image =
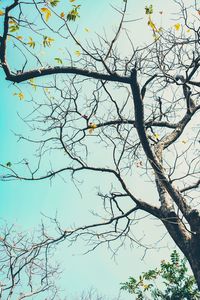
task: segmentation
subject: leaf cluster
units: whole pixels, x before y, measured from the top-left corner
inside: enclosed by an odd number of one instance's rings
[[[146,6],[145,8],[145,12],[148,16],[149,15],[153,14],[153,5],[149,5],[151,6]]]
[[[177,251],[175,249],[171,255],[170,262],[162,261],[159,269],[157,268],[144,272],[140,275],[138,280],[132,277],[129,278],[129,281],[122,283],[121,289],[137,296],[136,300],[148,299],[161,300],[196,300],[200,299],[200,293],[197,287],[194,276],[188,274],[188,270],[186,266],[187,262],[185,258],[181,259]],[[158,282],[162,279],[162,284]],[[159,284],[160,288],[157,288]],[[147,297],[150,296],[150,298]]]
[[[61,0],[50,0],[50,4],[52,7],[56,7],[60,1]]]
[[[46,36],[44,36],[43,39],[43,46],[46,47],[50,47],[52,42],[54,41],[54,39],[50,37]]]
[[[73,5],[74,8],[67,14],[67,20],[70,21],[76,21],[77,17],[81,17],[79,16],[79,12],[78,10],[80,9],[80,5]]]

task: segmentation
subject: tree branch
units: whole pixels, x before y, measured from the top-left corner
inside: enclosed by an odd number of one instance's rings
[[[130,83],[130,78],[128,77],[122,76],[115,74],[109,75],[111,74],[106,74],[87,70],[74,67],[61,67],[57,66],[55,67],[43,68],[29,71],[17,74],[14,75],[9,72],[6,73],[7,77],[5,78],[10,81],[18,83],[29,80],[30,79],[49,75],[60,74],[70,74],[79,75],[95,79],[108,81],[126,83],[126,84]]]
[[[143,103],[138,82],[137,81],[137,73],[136,69],[133,69],[131,75],[132,82],[131,85],[132,92],[133,96],[135,112],[135,119],[137,131],[144,151],[150,163],[161,183],[166,189],[187,220],[189,221],[190,219],[189,214],[190,216],[191,208],[181,194],[171,185],[166,176],[165,176],[161,165],[154,154],[149,144],[144,124],[144,112]]]

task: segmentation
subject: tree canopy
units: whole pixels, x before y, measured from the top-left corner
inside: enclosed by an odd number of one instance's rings
[[[105,182],[104,187],[98,190],[98,194],[103,211],[94,213],[97,221],[79,226],[61,226],[58,220],[54,220],[58,232],[53,236],[45,236],[45,244],[52,243],[56,244],[66,240],[74,243],[80,236],[88,240],[91,250],[102,244],[110,245],[117,240],[120,246],[128,239],[133,243],[142,244],[141,237],[136,237],[133,231],[134,224],[149,215],[160,221],[189,262],[198,285],[200,288],[200,259],[199,250],[200,242],[199,187],[200,183],[199,146],[199,126],[198,122],[200,105],[199,78],[200,56],[199,52],[200,10],[197,1],[173,1],[175,12],[172,19],[162,24],[165,11],[158,10],[151,3],[144,8],[142,16],[132,15],[133,2],[127,0],[115,1],[112,10],[117,16],[114,29],[90,35],[90,27],[81,27],[80,20],[85,6],[79,0],[61,1],[29,1],[15,0],[1,3],[0,17],[2,21],[0,43],[0,55],[1,67],[7,80],[13,83],[16,90],[14,94],[20,101],[29,100],[32,110],[24,120],[31,130],[31,136],[18,135],[20,140],[28,141],[37,147],[35,160],[23,159],[16,164],[9,160],[1,165],[1,180],[36,181],[50,179],[70,173],[75,184],[81,189],[77,182],[88,178],[92,185],[95,177]],[[138,32],[148,32],[148,37],[138,42]],[[142,180],[144,188],[138,190],[137,180]],[[97,18],[99,12],[93,11]],[[141,18],[145,21],[140,26]]]

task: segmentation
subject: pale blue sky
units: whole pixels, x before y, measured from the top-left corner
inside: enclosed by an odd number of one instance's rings
[[[0,182],[0,191],[1,205],[0,218],[8,222],[17,224],[19,228],[28,229],[33,229],[40,221],[42,217],[41,212],[52,217],[57,210],[61,222],[67,226],[74,223],[78,218],[78,225],[87,220],[89,221],[89,210],[98,207],[98,200],[96,196],[95,178],[91,186],[91,181],[86,179],[82,187],[82,198],[77,189],[71,181],[70,176],[66,175],[64,183],[60,178],[56,178],[50,183],[48,180],[40,182],[24,182],[20,181],[4,182]],[[111,258],[111,254],[105,247],[101,247],[93,252],[83,256],[80,254],[87,250],[81,241],[72,247],[68,248],[66,243],[60,246],[58,253],[58,259],[62,260],[62,266],[65,270],[61,281],[62,285],[66,287],[66,295],[72,295],[77,294],[92,286],[98,289],[98,291],[111,297],[118,294],[120,282],[126,281],[130,275],[136,276],[143,271],[153,267],[163,258],[170,255],[169,249],[162,249],[158,252],[154,250],[148,252],[143,262],[141,261],[144,251],[138,248],[130,249],[128,245],[123,249],[121,249],[115,261]],[[8,161],[15,162],[28,156],[33,147],[23,142],[17,143],[17,138],[12,131],[19,133],[23,133],[27,131],[26,127],[22,120],[17,116],[17,112],[23,115],[25,113],[28,106],[25,101],[21,101],[14,95],[15,89],[11,83],[5,81],[5,76],[1,71],[0,75],[1,85],[0,118],[0,137],[1,141],[0,156],[0,162],[5,163]],[[113,13],[112,8],[107,5],[108,2],[113,5],[117,4],[120,0],[103,0],[99,1],[89,0],[85,1],[79,0],[82,5],[80,23],[83,27],[88,27],[91,31],[91,35],[100,28],[101,33],[104,26],[106,31],[112,22],[115,23],[116,13]],[[161,9],[165,10],[167,14],[170,13],[170,1],[153,0],[151,1],[131,0],[130,9],[130,15],[134,18],[144,17],[144,9],[145,5],[154,4],[157,10]],[[149,241],[153,238],[154,242],[161,236],[164,231],[157,221],[149,220],[144,220],[142,226],[136,226],[135,231],[145,232]],[[138,21],[134,37],[138,40],[142,33],[144,38],[147,33],[147,40],[150,36],[148,29],[143,27],[146,21]],[[138,191],[143,188],[139,179],[137,179]],[[147,196],[151,195],[150,188],[146,184]],[[161,245],[168,245],[165,239]],[[101,184],[104,185],[103,178],[101,178]],[[125,293],[124,299],[129,299]],[[10,59],[14,58],[10,54]]]

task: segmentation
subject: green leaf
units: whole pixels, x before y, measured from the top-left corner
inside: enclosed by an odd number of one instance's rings
[[[177,264],[179,261],[179,255],[177,251],[175,250],[174,250],[171,255],[171,260],[173,264]]]
[[[154,300],[163,299],[174,299],[196,300],[200,299],[200,293],[197,286],[194,276],[192,276],[187,273],[186,258],[180,259],[179,253],[176,250],[172,252],[170,262],[163,260],[161,261],[160,268],[153,269],[142,273],[137,280],[133,277],[129,277],[129,281],[121,284],[121,290],[127,291],[131,294],[135,295],[135,299],[139,300],[150,299],[156,299]],[[163,285],[160,285],[160,280],[162,280]]]
[[[73,5],[74,8],[67,14],[67,20],[70,21],[75,21],[79,16],[80,18],[79,13],[78,9],[79,10],[80,9],[80,5]]]
[[[12,163],[10,161],[6,163],[6,166],[10,168],[12,165]]]
[[[59,64],[63,64],[62,60],[59,58],[57,57],[53,59]]]
[[[11,32],[15,32],[19,30],[19,28],[20,28],[18,24],[13,24],[15,25],[11,25],[9,28],[10,33]]]
[[[53,7],[57,6],[60,1],[61,0],[50,0],[50,5]]]
[[[43,46],[46,47],[50,47],[52,42],[54,41],[54,39],[50,37],[46,36],[44,36],[43,39]]]
[[[149,15],[153,14],[153,5],[149,5],[151,6],[146,6],[145,9],[145,14]]]
[[[34,49],[36,44],[34,40],[30,37],[29,38],[29,42],[26,44],[30,46],[28,47],[32,47]]]

